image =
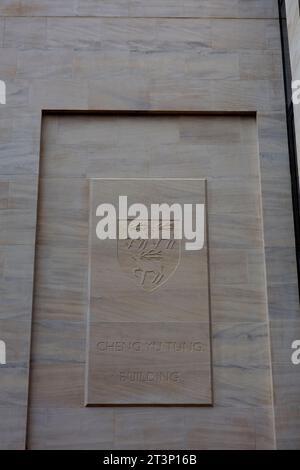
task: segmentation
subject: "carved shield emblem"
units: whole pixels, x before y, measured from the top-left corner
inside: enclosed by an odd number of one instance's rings
[[[135,240],[130,238],[123,240],[118,239],[118,258],[121,269],[125,273],[134,281],[136,285],[148,292],[152,292],[156,290],[166,283],[175,272],[180,263],[181,255],[181,240],[174,239],[174,232],[171,225],[170,235],[172,236],[168,239],[161,238],[155,239],[139,239]]]

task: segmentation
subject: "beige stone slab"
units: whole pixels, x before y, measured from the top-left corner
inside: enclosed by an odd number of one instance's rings
[[[281,78],[277,78],[273,80],[270,80],[269,83],[268,91],[269,97],[269,102],[272,103],[272,107],[274,111],[283,113],[284,111],[284,100],[285,96],[284,94],[284,90],[282,86],[282,80]]]
[[[208,285],[207,236],[203,250],[193,252],[185,250],[185,240],[176,242],[173,252],[167,248],[167,241],[160,242],[164,253],[165,261],[160,269],[163,275],[161,286],[150,285],[152,276],[150,272],[146,273],[144,280],[142,275],[134,272],[133,258],[129,255],[133,250],[133,256],[137,256],[135,263],[139,263],[138,255],[140,251],[139,242],[132,245],[128,252],[127,241],[108,240],[102,241],[96,238],[96,225],[98,220],[95,216],[99,203],[109,201],[117,207],[119,200],[119,195],[128,195],[128,204],[138,201],[150,208],[150,204],[159,204],[163,201],[168,204],[178,203],[205,204],[206,199],[205,180],[160,179],[154,180],[91,180],[90,227],[91,240],[90,251],[90,307],[91,321],[208,321],[209,304]],[[148,240],[150,250],[155,241]],[[150,296],[147,291],[148,287],[153,290]]]
[[[83,249],[87,247],[88,233],[88,212],[87,208],[88,190],[88,184],[86,180],[78,178],[70,178],[66,179],[60,178],[42,178],[40,187],[41,203],[39,207],[39,229],[37,235],[38,244],[49,244],[53,247],[65,246],[67,250],[75,247]]]
[[[286,152],[287,136],[287,130],[281,114],[270,114],[260,113],[258,116],[258,130],[259,147],[262,154],[268,153],[274,155],[274,160],[276,155],[282,157],[282,163],[288,164],[284,156]],[[270,165],[265,175],[269,177],[274,176],[283,176],[289,173],[282,168],[280,175],[275,173],[274,161],[273,164],[273,171]],[[262,164],[262,171],[264,170],[264,166]]]
[[[52,364],[66,361],[85,364],[85,347],[86,323],[82,321],[72,321],[66,320],[61,316],[61,320],[53,319],[49,314],[47,320],[47,316],[44,310],[42,315],[40,311],[37,311],[37,318],[43,318],[33,322],[34,335],[33,335],[31,356],[33,361]]]
[[[212,29],[213,47],[217,49],[230,50],[237,48],[244,49],[262,50],[266,48],[266,30],[264,21],[259,21],[245,20],[241,22],[233,20],[218,20],[212,22]]]
[[[214,370],[213,381],[215,386],[214,399],[215,405],[237,407],[241,405],[253,407],[262,406],[269,406],[272,402],[271,373],[269,366],[248,366],[247,364],[241,365],[223,365],[214,364]]]
[[[89,0],[85,1],[79,0],[77,2],[76,11],[77,15],[82,16],[108,16],[106,17],[115,16],[134,16],[133,12],[129,15],[130,4],[130,0],[118,0],[114,2],[111,2],[107,0],[101,0],[100,2],[96,0]],[[134,6],[138,8],[138,4]]]
[[[200,120],[196,120],[188,116],[186,117],[180,117],[178,122],[180,142],[184,144],[215,145],[232,145],[241,143],[241,129],[242,125],[239,119],[236,123],[236,126],[232,126],[229,121],[225,122],[223,118],[217,116],[213,119],[206,119],[200,118]]]
[[[257,154],[257,133],[256,122],[253,118],[223,117],[153,118],[129,117],[50,117],[46,118],[44,131],[45,143],[42,154],[40,211],[43,237],[39,242],[37,257],[37,277],[42,280],[37,286],[35,299],[34,354],[32,374],[31,403],[49,409],[50,413],[41,415],[40,434],[32,427],[36,448],[41,448],[43,442],[51,448],[63,445],[54,436],[52,427],[59,426],[59,413],[70,420],[84,404],[84,393],[81,330],[87,309],[88,296],[84,286],[86,260],[87,234],[76,228],[76,216],[88,225],[85,176],[114,177],[114,167],[118,167],[118,176],[171,176],[186,177],[190,176],[207,177],[210,218],[210,228],[218,245],[214,247],[214,280],[212,286],[212,318],[222,324],[216,335],[216,357],[214,369],[215,407],[224,411],[211,417],[211,433],[217,432],[233,413],[243,410],[229,428],[228,436],[221,445],[225,448],[248,446],[252,448],[272,447],[273,429],[273,418],[269,411],[272,397],[269,362],[263,358],[268,346],[268,334],[258,326],[267,320],[267,303],[264,279],[264,260],[261,215],[257,209],[260,204],[259,165]],[[192,438],[194,428],[184,416],[185,408],[131,408],[114,410],[115,430],[114,444],[116,448],[145,448],[154,447],[186,448],[192,445],[211,447],[211,439]],[[119,311],[127,317],[125,327],[130,325],[132,294],[114,299],[107,284],[106,296],[98,299],[98,306],[109,323],[114,312]],[[188,299],[178,296],[172,310],[178,328],[186,326],[180,319],[181,311],[192,295],[188,280],[184,279],[183,284]],[[62,205],[70,215],[69,234],[61,238],[58,229],[63,219]],[[202,429],[208,418],[204,409],[192,408],[196,415],[195,429]],[[103,448],[102,440],[97,441],[87,434],[81,445],[85,448]],[[77,423],[84,422],[79,418],[73,421],[72,429],[75,442],[80,446]],[[161,410],[166,411],[153,436],[152,430]],[[174,421],[186,423],[186,432],[173,427]],[[80,234],[81,251],[74,244],[74,233]],[[161,304],[158,296],[151,306],[155,313]],[[92,407],[100,421],[103,407]],[[47,427],[46,422],[59,406],[59,411]],[[270,188],[269,205],[277,204]],[[219,226],[229,216],[228,229]],[[119,318],[114,324],[122,323],[121,334],[123,334],[123,319]],[[66,243],[71,234],[73,240],[71,246]],[[137,306],[143,306],[141,294]],[[229,349],[232,341],[236,344],[234,349]],[[192,315],[187,326],[193,324]],[[117,413],[125,411],[121,419]],[[279,163],[284,168],[284,157]],[[150,196],[145,189],[145,200]],[[165,301],[164,311],[169,307]],[[108,306],[113,301],[113,310]],[[257,321],[257,326],[248,323]],[[248,358],[252,364],[247,367]],[[212,428],[217,421],[217,429]]]
[[[265,286],[265,266],[263,249],[255,250],[248,249],[243,250],[235,249],[223,249],[219,248],[210,253],[210,263],[211,267],[210,272],[211,278],[211,282],[217,286],[234,286],[238,287],[244,284]]]
[[[90,19],[83,19],[77,18],[73,19],[69,18],[52,18],[48,20],[47,29],[47,45],[51,47],[69,47],[78,49],[79,48],[97,50],[101,50],[101,40],[103,36],[100,25],[104,22],[100,20]]]
[[[57,245],[76,248],[85,248],[87,243],[86,242],[88,234],[88,215],[86,211],[62,209],[58,209],[54,210],[50,209],[48,211],[47,221],[42,215],[40,218],[40,227],[37,238],[39,244],[55,243],[56,240]],[[52,222],[50,226],[48,224],[50,219]]]
[[[8,207],[11,209],[28,209],[36,207],[37,189],[38,182],[36,176],[24,175],[17,175],[15,176],[8,176],[7,178],[9,186],[9,190]]]
[[[0,385],[0,410],[2,406],[14,407],[18,407],[20,406],[25,407],[27,404],[27,384],[28,374],[27,367],[1,366]]]
[[[55,142],[50,141],[47,154],[50,156],[52,149],[56,149],[57,145],[65,146],[85,144],[90,143],[92,151],[95,145],[102,145],[106,151],[111,151],[110,147],[122,148],[126,143],[133,151],[135,147],[142,151],[143,145],[146,141],[147,146],[155,145],[155,141],[159,139],[162,144],[178,144],[180,137],[179,126],[184,126],[185,118],[193,128],[193,136],[198,130],[198,139],[201,144],[200,137],[210,139],[203,130],[205,125],[206,132],[212,124],[216,133],[216,138],[220,141],[221,137],[218,139],[219,134],[222,133],[222,119],[218,118],[210,119],[207,123],[207,119],[200,116],[196,124],[193,117],[165,116],[137,115],[130,115],[122,116],[117,114],[115,115],[84,116],[79,114],[75,116],[68,116],[46,117],[44,121],[45,130],[48,136],[55,137]],[[231,130],[232,135],[238,140],[237,133]],[[161,134],[161,126],[165,128]],[[211,139],[206,143],[213,143]],[[115,134],[118,130],[118,136]],[[80,129],[81,135],[78,134]],[[113,132],[109,132],[112,128]],[[43,151],[47,151],[46,147]]]
[[[17,16],[25,17],[55,15],[66,15],[75,13],[75,0],[69,0],[65,1],[61,0],[45,0],[42,4],[37,0],[3,0],[0,10],[0,14],[4,16],[12,17]]]
[[[26,420],[27,410],[27,406],[9,406],[5,405],[0,407],[0,434],[1,432],[0,449],[3,450],[24,450],[25,444]]]
[[[268,48],[273,50],[275,51],[279,51],[281,46],[281,39],[280,28],[278,28],[278,24],[277,24],[276,20],[271,19],[266,21],[266,36],[267,44]],[[277,5],[275,5],[276,10],[277,9]]]
[[[95,179],[91,181],[90,206],[90,288],[88,362],[86,404],[169,404],[197,403],[202,404],[211,404],[210,373],[210,345],[207,240],[207,235],[202,251],[185,251],[184,241],[176,241],[172,249],[168,248],[167,240],[146,240],[145,253],[154,251],[163,256],[159,262],[141,258],[141,241],[119,240],[99,241],[96,236],[96,210],[100,202],[109,202],[117,205],[119,195],[128,195],[128,205],[137,201],[148,206],[155,203],[206,204],[206,186],[204,180],[174,180],[168,179],[146,180],[111,180]],[[110,354],[109,346],[102,352],[99,343],[118,343],[140,343],[141,352],[131,348],[120,355]],[[190,368],[191,364],[199,371],[198,378],[194,381]],[[187,350],[183,349],[180,355],[176,355],[176,348],[187,343]],[[195,356],[194,344],[198,339],[200,351]],[[161,351],[155,349],[160,342],[163,346]],[[170,341],[174,343],[171,350],[167,346]],[[110,389],[117,390],[113,395]],[[109,322],[107,327],[103,322]]]
[[[289,284],[296,282],[297,276],[295,262],[295,252],[294,248],[288,247],[271,247],[266,249],[267,275],[270,285],[280,284],[284,283]]]
[[[235,408],[229,407],[215,407],[207,409],[203,408],[199,409],[195,408],[191,409],[186,408],[172,409],[144,409],[130,408],[130,410],[120,409],[115,410],[116,433],[115,438],[115,447],[125,449],[158,449],[163,448],[162,442],[166,442],[167,449],[193,449],[197,450],[214,449],[249,449],[274,449],[273,418],[272,409],[268,407],[253,408],[250,415],[248,407],[239,407]],[[226,422],[226,432],[221,430]]]
[[[71,51],[67,50],[63,50],[56,51],[41,49],[32,49],[24,51],[23,50],[18,52],[16,77],[19,79],[51,79],[72,79],[73,73],[73,56]]]
[[[38,163],[38,158],[40,147],[39,137],[40,135],[40,114],[35,115],[30,113],[22,113],[22,107],[25,103],[18,102],[18,94],[22,97],[23,90],[15,89],[17,100],[14,104],[11,92],[15,92],[13,86],[10,82],[8,85],[9,107],[7,104],[7,114],[5,113],[6,118],[3,122],[4,131],[0,138],[0,175],[8,174],[13,181],[13,175],[33,174],[37,173]],[[19,109],[18,114],[14,112]]]
[[[225,323],[212,323],[213,346],[214,360],[218,365],[227,366],[231,366],[246,365],[250,367],[268,366],[270,362],[268,339],[268,327],[266,323],[235,323],[231,324]],[[234,343],[235,347],[232,346]]]
[[[9,185],[8,181],[0,181],[0,209],[5,209],[8,207],[9,189]]]
[[[279,436],[277,442],[279,450],[298,450],[300,445],[300,441],[299,437],[300,433],[299,421],[300,417],[300,410],[299,405],[288,406],[288,404],[284,404],[281,406],[277,406],[275,409],[276,423],[276,427],[278,431]]]
[[[43,173],[50,177],[70,177],[68,178],[77,177],[81,177],[85,176],[87,171],[86,168],[88,163],[86,150],[83,145],[72,144],[66,145],[57,145],[53,144],[49,150],[45,149],[44,152],[45,157],[42,162],[42,167]]]
[[[248,278],[249,284],[254,285],[256,284],[262,286],[266,293],[267,288],[266,281],[266,272],[265,261],[264,250],[262,246],[257,250],[251,250],[251,249],[247,251],[247,258]]]
[[[4,47],[11,47],[23,49],[29,49],[34,48],[41,49],[46,46],[46,18],[32,18],[28,17],[23,18],[13,17],[9,17],[5,19],[5,24]]]
[[[88,109],[95,110],[99,109],[101,106],[103,110],[115,109],[124,110],[133,109],[148,110],[151,106],[149,95],[150,80],[148,78],[131,76],[131,77],[126,76],[117,78],[114,83],[108,78],[101,80],[93,80],[88,82]]]
[[[45,178],[41,177],[40,180],[40,190],[42,202],[40,209],[40,216],[45,217],[48,210],[53,210],[63,208],[75,212],[76,210],[80,211],[87,210],[87,203],[89,195],[89,182],[84,178],[60,177],[62,178],[49,177]],[[45,171],[44,166],[43,167],[43,171]]]
[[[163,83],[156,81],[151,90],[148,89],[149,97],[149,108],[153,110],[158,109],[160,102],[164,109],[172,110],[176,111],[176,102],[177,104],[177,109],[186,107],[192,111],[196,111],[199,107],[201,101],[201,108],[205,111],[214,108],[213,103],[213,93],[211,81],[201,81],[193,80],[193,84],[186,80],[186,87],[179,83],[178,83],[176,87],[171,87],[166,79]]]
[[[275,444],[275,438],[273,430],[273,423],[272,410],[267,407],[261,407],[253,408],[251,414],[247,407],[240,406],[234,407],[222,407],[216,406],[212,409],[190,410],[185,410],[185,417],[186,441],[185,448],[200,450],[226,450],[235,449],[246,450],[248,449],[257,450],[261,448],[274,448]]]
[[[290,360],[290,364],[273,364],[273,372],[274,394],[274,402],[275,406],[283,406],[288,404],[292,407],[296,406],[300,406],[299,390],[300,380],[298,369],[299,366],[295,366]],[[295,339],[299,340],[299,333],[298,333]],[[291,348],[291,355],[293,351]]]
[[[261,154],[261,162],[263,174],[276,175],[274,176],[280,177],[287,172],[289,167],[288,162],[287,158],[289,154],[285,152],[279,153],[275,151],[271,152],[266,152]]]
[[[284,101],[279,88],[281,82],[275,83],[273,81],[261,80],[245,80],[241,81],[227,80],[200,80],[192,77],[185,80],[186,86],[182,86],[182,82],[175,83],[170,86],[170,81],[164,80],[157,80],[152,87],[147,89],[150,94],[150,109],[159,109],[160,105],[166,109],[175,111],[179,108],[184,108],[184,102],[189,110],[196,111],[201,109],[205,112],[215,110],[225,109],[230,112],[252,111],[269,112],[284,112]],[[98,83],[98,88],[100,91],[100,83]]]
[[[31,318],[32,306],[32,277],[28,280],[22,279],[10,279],[1,280],[0,291],[0,319],[24,318],[29,320]],[[32,264],[29,269],[32,269]]]
[[[59,291],[53,287],[43,286],[39,286],[39,290],[35,297],[35,307],[36,315],[46,319],[72,321],[84,321],[84,313],[87,307],[86,293],[85,291],[77,293],[67,288]]]
[[[233,79],[231,80],[239,79],[240,75],[239,64],[239,58],[238,53],[227,53],[215,51],[207,53],[204,51],[202,54],[198,52],[197,60],[193,54],[189,57],[186,53],[185,68],[185,73],[184,78],[195,78],[201,76],[201,80],[209,79]]]
[[[243,283],[248,283],[247,255],[244,251],[234,250],[214,250],[211,254],[210,258],[211,270],[211,278],[213,283],[217,285],[224,285],[228,284],[231,285]]]
[[[66,47],[89,50],[97,50],[144,51],[149,48],[153,51],[153,48],[168,51],[176,50],[175,46],[179,45],[179,50],[192,50],[191,46],[196,47],[207,47],[211,46],[211,26],[209,21],[198,19],[189,19],[181,23],[175,20],[169,19],[165,19],[149,18],[145,19],[125,18],[120,22],[118,18],[110,19],[82,18],[50,18],[47,24],[47,45],[52,48],[62,47]]]
[[[31,81],[30,82],[30,86],[29,99],[30,107],[36,110],[45,109],[87,109],[87,87],[85,81],[70,79],[56,79],[50,80],[46,79],[42,80],[36,79]]]
[[[138,66],[140,63],[145,69],[146,67],[147,61],[141,59],[141,54],[138,54],[136,58],[130,57],[130,53],[125,51],[110,51],[104,50],[97,51],[96,55],[94,51],[86,51],[76,50],[73,54],[73,72],[75,77],[80,78],[90,79],[94,78],[97,79],[105,77],[109,74],[111,76],[117,76],[121,74],[124,69],[130,70],[131,66],[137,75],[139,73]]]
[[[267,225],[267,228],[265,230],[265,246],[269,248],[274,247],[295,247],[295,235],[293,227],[293,214],[291,210],[289,210],[284,213],[268,211],[264,216],[264,221]]]
[[[278,16],[276,1],[272,0],[256,1],[251,3],[251,7],[248,5],[247,0],[226,0],[226,3],[219,0],[205,0],[200,3],[195,0],[189,0],[183,3],[178,0],[173,0],[162,3],[156,0],[150,3],[145,0],[117,0],[112,3],[108,0],[54,0],[56,1],[44,0],[42,5],[36,0],[3,0],[0,11],[1,15],[6,16],[90,16],[108,17],[115,16],[125,17],[129,16],[154,17],[152,16],[165,17],[207,17],[250,18],[266,18]]]
[[[251,248],[260,248],[262,245],[261,216],[253,216],[243,212],[244,213],[220,214],[217,215],[213,214],[209,214],[208,217],[210,226],[212,226],[212,230],[210,231],[211,239],[210,243],[212,248],[244,248],[246,249],[251,246]]]
[[[174,51],[176,47],[192,50],[192,43],[196,51],[199,48],[207,47],[211,45],[211,22],[200,19],[196,19],[190,18],[181,22],[174,21],[170,18],[156,18],[142,20],[142,18],[137,20],[133,19],[128,21],[128,27],[132,24],[136,28],[130,28],[132,31],[128,39],[138,39],[136,34],[139,28],[143,27],[143,23],[147,24],[146,29],[148,36],[143,36],[144,39],[154,39],[153,44],[155,48],[159,45],[163,46],[165,50]],[[114,21],[112,20],[108,25],[113,25]],[[176,22],[177,24],[177,34],[176,36]]]
[[[74,76],[78,78],[97,79],[106,80],[110,78],[116,81],[119,77],[138,78],[148,78],[153,82],[162,80],[176,82],[201,78],[202,80],[219,79],[239,79],[240,75],[239,66],[239,53],[209,51],[201,45],[191,49],[184,43],[178,45],[177,50],[172,50],[166,55],[164,42],[157,43],[150,42],[143,45],[139,43],[134,47],[129,44],[118,48],[106,47],[95,54],[90,51],[76,51],[74,55]]]
[[[31,432],[29,437],[28,448],[31,450],[45,449],[50,450],[74,450],[78,449],[87,450],[112,449],[114,446],[114,438],[115,430],[113,409],[104,409],[98,410],[94,408],[89,409],[85,408],[71,409],[67,408],[63,410],[60,409],[34,408],[31,411],[29,420]],[[55,427],[56,433],[52,432]]]
[[[257,17],[273,17],[278,18],[278,6],[276,0],[266,0],[262,1],[258,0],[253,1],[249,4],[248,0],[239,0],[239,15],[249,17]]]
[[[221,118],[161,118],[157,119],[137,116],[124,119],[112,117],[95,119],[73,118],[58,119],[58,130],[50,130],[51,120],[45,121],[45,132],[49,137],[51,143],[43,151],[42,169],[48,175],[70,177],[74,176],[107,177],[169,176],[169,165],[172,165],[172,176],[177,177],[185,177],[190,174],[196,177],[223,176],[232,179],[232,186],[229,192],[234,193],[234,186],[240,186],[237,176],[258,176],[257,146],[253,143],[243,142],[244,126],[239,118],[234,118],[234,125],[228,126]],[[245,199],[250,196],[251,182],[244,181]],[[253,126],[253,119],[246,118],[248,132]],[[123,153],[124,145],[130,151]],[[160,131],[162,124],[164,128],[163,136]],[[184,126],[189,128],[189,132],[184,132]],[[241,196],[234,201],[242,200]],[[224,124],[227,132],[222,129]],[[238,129],[242,134],[239,138]],[[220,143],[226,138],[226,143]],[[190,170],[187,174],[187,164]],[[258,193],[256,187],[254,193]],[[217,180],[214,184],[219,185]]]
[[[279,320],[283,319],[288,320],[298,320],[300,311],[299,298],[299,294],[297,282],[291,283],[286,283],[283,281],[282,283],[270,284],[268,286],[269,312],[270,318],[273,320]]]
[[[0,167],[1,175],[22,174],[33,174],[37,172],[38,162],[38,148],[36,144],[31,142],[27,140],[21,141],[11,140],[6,144],[0,145]]]
[[[282,55],[278,52],[274,52],[246,51],[245,53],[241,54],[239,59],[240,73],[240,77],[247,80],[252,79],[274,79],[274,77],[280,77],[282,73]]]
[[[274,421],[274,409],[272,405],[265,407],[257,407],[255,410],[255,420],[256,434],[255,438],[256,442],[256,450],[276,450],[277,446]]]
[[[268,339],[268,328],[266,323],[247,323],[233,324],[227,323],[213,323],[212,327],[213,335],[214,378],[215,388],[215,404],[223,406],[235,406],[239,405],[250,406],[269,406],[272,402],[272,398],[270,362]]]
[[[10,118],[1,113],[0,116],[0,143],[3,144],[7,143],[10,140],[12,133],[13,120]]]
[[[0,175],[0,209],[29,209],[35,207],[36,203],[37,189],[37,179],[35,176],[21,175]]]
[[[86,394],[86,403],[90,405],[113,404],[188,404],[212,404],[212,398],[210,376],[210,362],[209,325],[200,323],[137,323],[112,323],[90,323],[90,327],[88,370]]]
[[[0,50],[0,72],[2,80],[7,80],[16,78],[17,55],[17,51],[15,49],[11,48],[3,48],[1,49]]]
[[[259,186],[259,181],[258,177],[249,177],[245,178],[241,176],[235,178],[213,177],[208,180],[208,196],[210,211],[211,214],[220,215],[226,213],[242,213],[243,211],[248,214],[258,217],[261,215],[261,197],[256,190]],[[248,171],[248,175],[251,171],[252,168]]]
[[[112,178],[117,176],[122,178],[143,176],[156,177],[169,176],[169,165],[172,165],[172,177],[182,177],[193,175],[198,178],[218,176],[233,180],[229,193],[222,205],[223,211],[229,211],[229,202],[236,213],[238,203],[244,208],[253,212],[253,204],[250,208],[255,195],[251,194],[251,182],[246,180],[251,176],[257,176],[258,166],[256,161],[253,157],[256,151],[256,147],[239,145],[209,145],[168,142],[162,146],[155,144],[154,137],[147,147],[142,144],[143,134],[136,129],[136,149],[133,143],[135,137],[125,139],[121,137],[118,145],[114,144],[110,145],[106,144],[107,136],[102,143],[89,143],[89,153],[85,149],[83,144],[61,145],[52,145],[50,150],[45,152],[45,158],[42,164],[45,172],[53,177],[78,177],[83,176]],[[213,179],[209,181],[208,190],[212,194],[213,200],[221,201],[221,194],[218,198],[223,186],[227,188],[231,185],[224,180],[215,181]],[[242,185],[238,180],[238,177],[245,178],[245,193],[235,197]],[[123,148],[124,144],[131,151],[124,153]],[[149,136],[145,135],[144,140],[151,140],[151,132]],[[134,162],[133,168],[130,165],[130,161]],[[187,173],[187,164],[191,171]],[[199,163],[199,155],[201,155],[201,163]],[[213,212],[217,206],[214,203]],[[117,125],[116,132],[120,132]],[[247,195],[250,201],[245,200]],[[184,152],[184,159],[181,157]]]
[[[215,1],[210,3],[206,0],[200,4],[194,0],[183,3],[177,0],[172,0],[162,4],[160,1],[155,0],[150,3],[145,1],[129,0],[119,0],[112,5],[108,0],[102,0],[100,3],[94,0],[89,0],[86,2],[80,0],[77,9],[79,15],[91,14],[95,16],[126,16],[133,17],[137,16],[142,17],[196,17],[217,16],[221,15],[218,1]],[[234,6],[237,8],[237,0],[230,0],[223,10],[222,15],[233,14]]]
[[[32,403],[36,406],[54,409],[70,408],[77,409],[84,406],[84,365],[75,361],[37,363],[32,366],[30,378],[31,388],[30,394]]]
[[[212,282],[211,286],[212,300],[212,320],[218,322],[227,322],[243,321],[248,322],[250,318],[253,322],[266,321],[267,317],[266,302],[267,300],[264,285],[260,284],[219,285],[214,285]]]
[[[88,300],[87,280],[88,274],[88,255],[87,246],[85,249],[73,248],[65,246],[42,246],[38,245],[36,254],[37,258],[35,290],[35,309],[37,313],[37,318],[44,320],[58,320],[79,322],[83,322]]]
[[[34,260],[34,246],[32,245],[25,246],[19,245],[2,245],[0,248],[0,257],[2,261],[2,266],[1,275],[4,280],[27,280],[27,281],[31,280],[33,273],[33,268],[32,264]]]
[[[168,166],[172,164],[172,172],[175,177],[185,177],[187,174],[187,164],[193,175],[200,178],[207,177],[208,181],[208,196],[210,199],[211,189],[215,183],[213,179],[215,175],[226,178],[231,179],[235,178],[235,183],[237,183],[237,177],[245,177],[249,178],[256,175],[257,171],[257,166],[253,157],[256,150],[253,146],[249,146],[239,144],[233,145],[210,144],[206,145],[191,143],[184,143],[180,141],[178,144],[170,145],[160,149],[160,153],[154,144],[146,150],[145,158],[141,161],[139,166],[144,165],[144,170],[152,177],[160,177],[163,175],[168,175]],[[126,167],[121,171],[129,171]],[[106,169],[111,170],[107,164]],[[186,157],[182,158],[182,152]],[[202,162],[199,166],[199,158]],[[231,193],[235,189],[231,187]],[[198,149],[195,154],[195,147]],[[232,200],[231,198],[231,202],[238,202]],[[244,187],[245,192],[247,186]],[[217,187],[219,186],[217,181]]]
[[[161,449],[166,446],[169,449],[185,449],[185,408],[155,408],[119,408],[115,410],[115,437],[114,444],[116,449],[132,449],[136,448],[141,449]]]
[[[0,244],[7,245],[7,244],[24,245],[33,245],[35,236],[35,215],[33,210],[24,210],[4,209],[1,211],[0,232]]]
[[[206,321],[209,303],[207,294],[208,280],[206,253],[196,257],[199,264],[191,259],[195,253],[187,255],[181,254],[182,258],[170,259],[170,254],[166,253],[167,258],[164,263],[163,271],[165,274],[160,288],[156,288],[152,283],[153,276],[147,272],[145,282],[143,283],[142,271],[133,272],[134,266],[126,251],[118,261],[116,247],[114,245],[106,256],[103,252],[97,256],[92,255],[91,287],[90,308],[95,314],[98,321],[160,321]],[[134,254],[138,268],[148,267],[140,262]],[[151,296],[147,296],[147,290],[151,290]],[[192,269],[192,262],[196,263]]]
[[[292,212],[292,202],[290,197],[291,189],[291,180],[286,176],[280,178],[274,177],[265,177],[263,181],[262,189],[262,193],[264,200],[264,209],[267,215],[271,214],[275,215],[275,211],[279,215],[284,215],[288,214]]]
[[[0,248],[0,313],[0,318],[7,320],[7,328],[10,332],[13,327],[14,323],[10,324],[10,319],[16,322],[21,320],[25,322],[24,325],[30,321],[32,300],[31,295],[33,275],[33,271],[34,249],[33,245],[2,245]],[[26,361],[28,356],[26,351],[20,345],[20,355],[24,353],[23,360]],[[16,327],[15,338],[19,338],[17,325],[15,322]],[[29,339],[25,334],[23,340],[28,343]],[[3,331],[5,331],[5,321],[3,325]],[[14,342],[10,346],[14,349]],[[15,362],[14,355],[13,355],[12,361]],[[12,337],[14,336],[12,329]],[[27,332],[29,333],[28,327]]]
[[[283,111],[283,100],[275,96],[270,96],[269,90],[272,85],[272,82],[267,80],[249,80],[235,81],[225,80],[221,81],[217,80],[211,82],[211,91],[213,99],[212,104],[210,109],[225,109],[232,112],[239,112],[244,110],[249,111],[259,111],[263,112],[272,111]]]

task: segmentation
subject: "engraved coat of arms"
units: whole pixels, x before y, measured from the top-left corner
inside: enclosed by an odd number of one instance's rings
[[[118,239],[118,258],[122,271],[128,275],[134,281],[136,285],[148,292],[152,292],[156,290],[166,283],[175,272],[180,263],[181,255],[181,241],[171,237],[170,239],[158,238],[160,239],[132,239],[128,238],[123,240]]]

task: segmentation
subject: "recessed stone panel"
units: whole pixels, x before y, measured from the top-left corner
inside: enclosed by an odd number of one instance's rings
[[[89,260],[89,299],[86,384],[85,399],[87,405],[107,405],[179,404],[208,405],[212,404],[208,254],[208,243],[206,195],[206,181],[199,179],[142,179],[93,179],[90,183],[90,237]],[[158,222],[159,234],[157,238],[133,240],[129,235],[122,236],[121,231],[127,229],[133,221],[127,212],[128,219],[119,210],[120,196],[126,196],[128,209],[132,204],[144,204],[149,213],[140,223],[140,230],[147,230],[150,236],[152,223],[151,208],[153,204],[179,204],[184,215],[186,207],[204,206],[204,242],[200,250],[188,250],[185,224],[189,221],[184,217],[182,222],[183,238],[179,240],[176,234],[178,218],[172,211],[167,228],[165,220]],[[116,238],[102,240],[97,235],[97,227],[101,219],[97,210],[101,204],[112,204],[116,210]]]

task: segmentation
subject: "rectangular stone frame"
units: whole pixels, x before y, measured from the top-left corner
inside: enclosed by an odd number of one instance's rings
[[[125,115],[183,115],[191,116],[206,115],[246,115],[256,117],[258,127],[259,143],[260,152],[259,156],[262,162],[264,162],[264,156],[268,149],[269,142],[268,136],[264,137],[268,126],[268,122],[261,111],[256,112],[251,109],[247,111],[245,109],[239,112],[233,105],[233,110],[229,111],[222,110],[209,112],[205,110],[201,111],[169,110],[157,109],[149,111],[133,110],[115,110],[111,109],[107,110],[84,110],[78,109],[74,110],[66,109],[48,109],[42,110],[41,120],[44,116],[58,114],[73,114],[84,113],[89,114],[112,115],[116,114]],[[286,260],[286,254],[293,256],[294,249],[288,249],[283,251],[281,248],[273,248],[272,243],[270,248],[265,247],[267,275],[267,281],[269,278],[268,272],[270,272],[270,280],[268,290],[271,295],[271,300],[269,296],[269,309],[276,314],[277,309],[277,305],[282,305],[283,300],[282,296],[276,300],[274,296],[278,289],[277,277],[281,271],[286,272],[287,267]],[[268,164],[268,160],[266,160],[266,164],[261,169],[267,171],[267,173],[262,172],[262,190],[266,189],[266,210],[263,205],[264,214],[268,214],[268,206],[269,198],[272,197],[272,193],[269,194],[268,180],[270,175],[270,168]],[[277,321],[270,324],[271,332],[274,336],[270,335],[270,340],[274,342],[276,339],[276,327],[280,327],[281,323]],[[276,253],[280,256],[282,264],[278,264],[274,255]],[[24,423],[25,429],[27,425],[27,411],[24,415]],[[21,434],[20,436],[26,440],[26,434],[20,430]],[[294,267],[293,275],[296,280],[296,271]],[[276,408],[270,411],[270,417],[272,414]],[[264,205],[264,196],[261,201]],[[269,234],[272,240],[272,231]],[[294,236],[293,231],[291,233],[292,239]],[[273,381],[274,379],[274,366],[273,368]],[[277,412],[282,413],[281,408]],[[40,120],[40,130],[42,122]],[[292,330],[294,331],[294,321]],[[279,441],[284,446],[284,442]],[[268,244],[267,239],[264,241]],[[264,180],[264,173],[266,179]]]
[[[170,263],[170,269],[165,284],[153,290],[150,285],[142,288],[131,273],[131,269],[124,269],[123,263],[131,262],[130,252],[121,240],[98,240],[96,236],[96,211],[99,200],[118,207],[118,195],[125,195],[133,201],[145,204],[148,208],[151,203],[176,203],[204,204],[207,212],[207,202],[206,179],[164,178],[90,178],[90,203],[89,282],[89,301],[85,401],[87,405],[99,406],[104,405],[212,405],[212,395],[210,311],[207,216],[205,216],[205,244],[202,250],[187,252],[185,248],[185,240],[177,241],[173,253],[162,245],[168,241],[161,241],[162,254],[169,257],[164,261]],[[182,281],[180,274],[185,277],[197,276],[194,305],[186,302],[185,317],[176,310],[179,299],[185,297],[180,288]],[[122,301],[117,301],[119,289],[128,291],[132,299],[129,312],[125,309],[122,316]],[[105,275],[105,262],[108,252],[110,256],[109,270],[114,272],[114,285]],[[159,199],[160,186],[165,183],[164,201]],[[154,313],[152,304],[154,296],[158,306]],[[165,344],[174,342],[177,349],[172,349]],[[138,350],[128,346],[139,343]],[[169,308],[159,308],[160,301]],[[197,268],[198,264],[203,267],[199,273]],[[139,311],[143,304],[143,316]],[[186,344],[184,350],[180,349],[182,344]],[[120,350],[121,343],[126,350]],[[157,343],[165,345],[157,348]],[[141,242],[135,241],[135,246]],[[121,246],[126,248],[120,251]]]

